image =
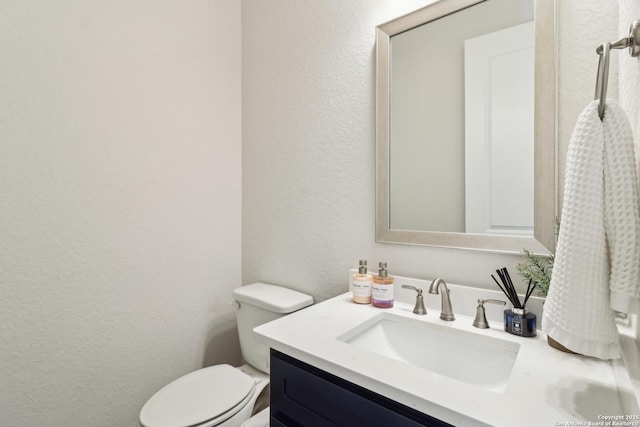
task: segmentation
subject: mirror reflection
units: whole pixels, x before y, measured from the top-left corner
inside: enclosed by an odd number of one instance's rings
[[[534,51],[533,0],[489,0],[390,37],[390,229],[533,235],[533,163]]]
[[[523,247],[542,254],[555,247],[556,185],[555,179],[556,111],[556,21],[554,0],[442,0],[377,27],[376,224],[376,241],[521,253]]]

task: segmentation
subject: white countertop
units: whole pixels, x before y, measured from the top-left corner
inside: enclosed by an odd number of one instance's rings
[[[351,293],[346,293],[258,327],[254,330],[262,341],[272,348],[427,414],[457,426],[529,426],[536,427],[570,425],[606,425],[605,416],[625,415],[621,405],[612,363],[591,358],[561,352],[549,346],[543,333],[539,330],[536,338],[522,338],[506,333],[501,323],[490,321],[491,329],[480,330],[471,326],[474,318],[456,313],[456,321],[446,322],[439,319],[440,309],[428,308],[428,315],[419,316],[412,313],[413,305],[397,301],[392,309],[379,309],[370,305],[352,304]],[[382,312],[390,313],[518,343],[520,347],[506,390],[502,392],[489,391],[481,387],[468,384],[360,348],[337,339],[341,335]]]

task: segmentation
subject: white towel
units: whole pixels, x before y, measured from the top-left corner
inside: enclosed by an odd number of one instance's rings
[[[547,334],[566,347],[578,353],[603,359],[618,358],[620,353],[613,309],[628,312],[635,308],[640,295],[640,219],[633,139],[629,123],[623,111],[615,101],[607,100],[604,120],[600,121],[597,111],[598,101],[592,102],[580,115],[570,142],[567,156],[564,200],[552,279],[543,314],[542,327]]]

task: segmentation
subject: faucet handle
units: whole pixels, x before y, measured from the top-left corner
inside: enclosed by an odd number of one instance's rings
[[[415,290],[417,293],[415,306],[413,310],[413,314],[424,315],[428,313],[424,305],[423,290],[414,286],[406,285],[401,285],[402,288]]]
[[[472,326],[482,329],[487,329],[490,327],[487,321],[484,307],[484,303],[490,303],[497,304],[506,305],[505,301],[494,299],[478,299],[478,304],[475,319]]]
[[[400,286],[406,289],[410,289],[414,290],[418,292],[418,294],[422,294],[423,290],[414,286],[404,284]]]

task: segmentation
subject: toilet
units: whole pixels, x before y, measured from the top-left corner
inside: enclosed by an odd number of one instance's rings
[[[224,364],[207,367],[190,373],[179,378],[161,389],[149,399],[140,411],[139,422],[142,427],[251,427],[267,426],[269,422],[268,408],[264,408],[268,403],[258,406],[256,401],[265,400],[263,392],[269,383],[269,347],[260,343],[255,339],[253,329],[258,326],[308,306],[314,302],[311,296],[290,289],[263,283],[255,283],[235,289],[233,293],[236,304],[236,317],[242,355],[247,364],[237,367]]]

